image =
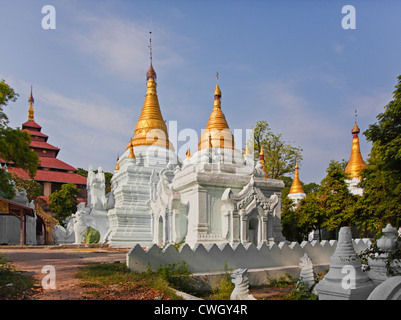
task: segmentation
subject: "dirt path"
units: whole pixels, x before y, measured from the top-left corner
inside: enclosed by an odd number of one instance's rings
[[[41,285],[43,278],[49,273],[42,273],[43,266],[53,266],[56,274],[56,289],[39,290],[31,299],[38,300],[77,300],[81,299],[81,289],[78,285],[80,280],[73,278],[79,267],[87,263],[98,262],[107,262],[111,263],[115,262],[126,263],[126,250],[117,250],[93,248],[78,248],[34,247],[24,248],[8,246],[0,247],[0,253],[4,253],[13,263],[17,270],[26,271],[29,275],[33,276],[37,284]]]

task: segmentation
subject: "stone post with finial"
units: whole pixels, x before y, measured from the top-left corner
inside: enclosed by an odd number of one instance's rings
[[[366,273],[362,271],[362,265],[361,261],[357,256],[353,246],[351,231],[349,227],[342,227],[340,230],[336,249],[330,260],[330,269],[324,278],[315,287],[319,297],[319,300],[365,300],[376,286],[369,278]]]
[[[370,269],[367,273],[370,279],[377,284],[381,283],[388,279],[391,275],[388,268],[396,268],[398,273],[400,270],[400,260],[386,261],[389,259],[389,255],[393,250],[397,248],[397,240],[398,232],[396,228],[393,228],[391,224],[387,224],[387,226],[382,229],[382,235],[377,241],[377,245],[378,253],[374,256],[368,257],[368,264]]]

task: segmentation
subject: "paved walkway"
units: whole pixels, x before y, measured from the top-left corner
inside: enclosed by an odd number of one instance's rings
[[[42,273],[42,268],[47,265],[51,265],[55,268],[56,276],[56,289],[52,289],[42,290],[33,296],[33,300],[79,300],[82,294],[81,289],[77,284],[79,284],[79,279],[75,279],[74,276],[79,267],[87,263],[98,262],[107,262],[111,263],[115,262],[126,263],[126,250],[119,250],[96,248],[66,248],[38,246],[26,247],[0,246],[0,253],[4,253],[13,263],[17,270],[25,271],[32,276],[40,286],[43,278],[49,273]]]

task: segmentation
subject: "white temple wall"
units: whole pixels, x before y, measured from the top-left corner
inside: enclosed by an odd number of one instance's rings
[[[159,232],[159,225],[153,221],[152,212],[150,205],[151,200],[155,200],[157,196],[157,192],[156,187],[159,180],[159,172],[169,164],[173,165],[177,163],[177,157],[172,151],[162,147],[154,146],[140,146],[134,148],[135,159],[128,159],[129,149],[120,158],[119,164],[120,168],[113,174],[112,183],[114,199],[114,208],[108,210],[108,215],[110,226],[106,241],[113,247],[131,247],[135,243],[140,243],[144,246],[148,246],[152,244],[155,239],[155,231]],[[160,235],[161,238],[167,238],[169,230],[165,229],[164,235]],[[159,235],[157,233],[155,241],[159,242]]]
[[[10,215],[0,215],[0,244],[16,245],[20,245],[20,220],[16,216]],[[26,245],[36,245],[36,217],[26,216]]]
[[[219,246],[215,244],[207,246],[198,243],[193,249],[187,243],[178,250],[173,245],[169,245],[162,250],[156,244],[145,250],[139,245],[135,245],[127,254],[127,266],[131,271],[140,272],[145,271],[149,268],[155,271],[162,266],[173,263],[186,262],[191,273],[224,272],[225,268],[232,269],[241,268],[256,269],[260,269],[284,267],[298,267],[301,258],[306,252],[315,265],[329,264],[332,256],[337,245],[337,241],[333,240],[334,241],[310,242],[305,241],[300,244],[296,242],[288,243],[282,242],[278,244],[264,244],[257,247],[252,244],[243,245],[239,244],[232,246],[228,244],[224,244]],[[353,243],[355,251],[358,253],[367,248],[370,244],[369,239],[354,239]]]

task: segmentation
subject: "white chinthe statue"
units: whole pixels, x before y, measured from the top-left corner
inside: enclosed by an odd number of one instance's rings
[[[83,242],[86,229],[87,229],[86,217],[87,213],[85,209],[85,205],[84,203],[80,203],[77,208],[78,209],[76,213],[72,215],[74,223],[75,242],[73,243],[77,244],[81,244]]]
[[[239,268],[234,271],[231,276],[232,280],[232,283],[236,284],[235,285],[235,287],[230,297],[230,300],[257,300],[250,294],[249,293],[249,281],[247,275],[247,268]]]

